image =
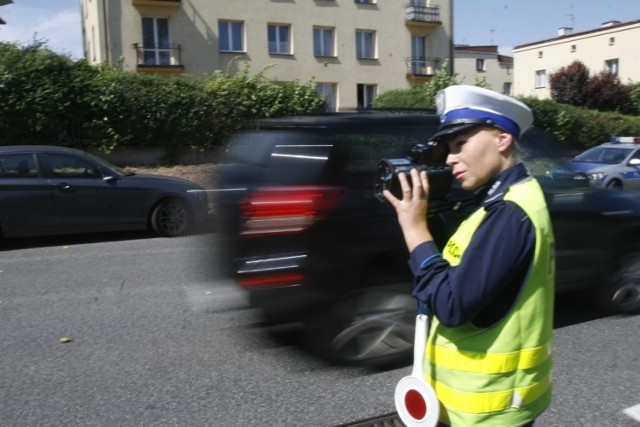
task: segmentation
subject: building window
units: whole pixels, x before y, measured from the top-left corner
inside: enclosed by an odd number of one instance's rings
[[[370,4],[375,4],[376,1],[374,0],[355,0],[355,3]]]
[[[605,69],[610,73],[614,75],[618,75],[619,69],[619,60],[617,59],[613,59],[609,60],[605,60]]]
[[[273,24],[268,24],[268,44],[269,54],[291,54],[290,33],[290,25]]]
[[[426,37],[420,36],[412,35],[411,40],[411,56],[409,60],[412,75],[428,75],[427,69],[426,52]]]
[[[333,112],[337,111],[336,92],[336,83],[317,83],[315,87],[316,92],[324,98],[327,104],[326,112]]]
[[[535,87],[538,88],[543,88],[547,86],[547,77],[546,70],[537,70],[535,76],[536,80],[535,83]]]
[[[357,104],[358,109],[370,108],[375,98],[376,89],[376,85],[364,84],[357,84],[357,100],[358,106]]]
[[[362,59],[371,59],[375,58],[375,32],[367,30],[356,30],[356,57]]]
[[[539,51],[538,54],[538,58],[543,58],[543,51]]]
[[[505,95],[511,96],[512,84],[511,82],[504,82],[503,85],[503,89],[502,93]]]
[[[612,46],[610,45],[615,45],[615,37],[610,37],[609,40],[609,45]]]
[[[335,56],[334,43],[334,30],[331,28],[323,28],[317,27],[313,29],[314,55],[318,57],[331,57]]]
[[[219,33],[219,50],[222,52],[244,52],[243,33],[243,23],[236,21],[219,21],[218,25]]]
[[[148,65],[171,65],[171,54],[170,47],[168,19],[158,18],[150,18],[142,17],[143,46],[143,64]]]
[[[570,47],[572,53],[576,52],[577,48],[575,44],[571,45],[571,49]]]
[[[477,58],[476,61],[476,71],[482,72],[486,71],[485,66],[485,60],[481,58]]]

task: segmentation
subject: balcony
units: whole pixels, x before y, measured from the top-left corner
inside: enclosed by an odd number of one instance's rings
[[[427,6],[422,3],[413,1],[406,6],[406,25],[430,28],[435,28],[441,25],[439,6]]]
[[[184,72],[184,66],[181,61],[181,45],[171,46],[145,45],[134,43],[132,47],[136,50],[136,71],[143,73],[172,74],[180,74]]]
[[[426,78],[430,77],[434,75],[440,62],[440,58],[412,57],[406,58],[407,68],[407,76],[413,78]]]
[[[168,7],[172,8],[180,6],[182,0],[132,0],[132,5],[137,6],[145,6],[164,7]]]

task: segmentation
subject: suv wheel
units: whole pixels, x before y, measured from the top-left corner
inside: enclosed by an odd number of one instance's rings
[[[317,353],[335,363],[350,365],[373,366],[386,366],[401,363],[410,362],[413,348],[417,303],[411,296],[387,291],[370,291],[339,302],[324,315],[318,314],[311,323],[306,338],[307,345]]]
[[[635,253],[624,258],[621,263],[618,269],[607,283],[595,293],[595,301],[598,306],[605,311],[611,313],[631,313],[640,311],[640,253]]]

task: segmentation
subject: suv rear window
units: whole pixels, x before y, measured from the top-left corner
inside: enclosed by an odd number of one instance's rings
[[[409,150],[415,144],[428,142],[430,137],[435,133],[437,125],[426,124],[422,126],[384,125],[376,125],[375,120],[367,123],[356,123],[333,127],[313,126],[293,128],[285,127],[274,129],[249,130],[237,133],[232,137],[225,155],[224,164],[240,164],[255,171],[260,169],[261,182],[265,185],[306,185],[324,183],[353,186],[373,189],[376,167],[383,158],[403,158],[408,156]]]
[[[383,129],[373,129],[365,133],[341,133],[336,135],[334,139],[334,145],[328,165],[329,181],[338,181],[353,187],[371,188],[373,193],[375,172],[378,164],[383,158],[406,158],[411,147],[418,143],[428,142],[430,136],[435,132],[435,127],[431,130],[424,129],[419,131],[406,129],[381,128]]]
[[[250,131],[240,132],[232,136],[228,146],[224,161],[226,163],[238,163],[258,165],[263,166],[267,165],[276,146],[281,145],[320,145],[327,144],[326,137],[320,136],[316,133],[304,132],[293,130],[266,130],[262,131]]]

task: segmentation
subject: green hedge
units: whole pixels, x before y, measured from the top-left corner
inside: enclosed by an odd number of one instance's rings
[[[562,141],[569,144],[577,149],[582,150],[609,140],[611,136],[640,136],[640,117],[612,113],[600,112],[558,103],[551,100],[539,100],[535,98],[521,98],[521,100],[531,108],[534,113],[534,126],[541,128],[552,134]]]
[[[51,51],[40,41],[24,47],[0,41],[0,145],[40,144],[98,148],[107,152],[118,146],[142,147],[161,146],[171,153],[183,148],[203,150],[223,143],[228,136],[246,120],[284,115],[325,111],[326,103],[310,83],[268,81],[261,73],[251,76],[247,67],[235,76],[218,72],[206,79],[189,76],[171,76],[147,75],[119,71],[103,66],[91,66],[85,60],[76,61]]]
[[[91,82],[99,70],[89,66],[85,61],[73,62],[70,58],[50,52],[38,43],[21,48],[13,44],[0,43],[0,109],[0,144],[42,144],[67,142],[74,139],[79,130],[76,125],[86,118],[89,114],[94,86]]]

